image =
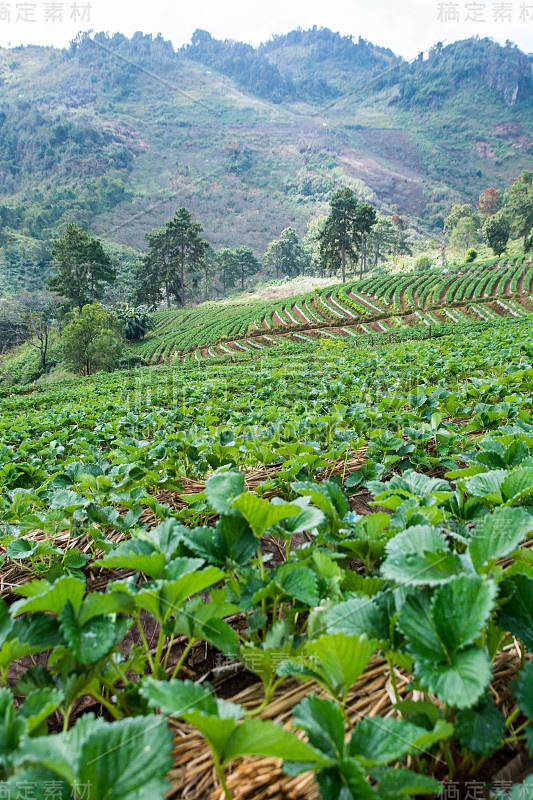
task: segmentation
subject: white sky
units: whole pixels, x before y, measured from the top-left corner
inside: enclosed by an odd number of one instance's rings
[[[155,35],[159,32],[177,47],[188,42],[195,28],[207,30],[217,38],[230,38],[255,44],[265,41],[274,33],[285,33],[297,27],[326,26],[345,35],[362,36],[407,58],[411,58],[439,41],[447,43],[474,35],[489,36],[502,43],[509,39],[526,52],[533,52],[533,0],[396,0],[268,0],[195,0],[191,3],[164,0],[5,0],[0,0],[0,46],[31,44],[66,46],[79,30],[121,32],[129,36],[138,30]],[[79,15],[75,21],[71,19],[72,13]],[[90,3],[89,20],[86,7]]]

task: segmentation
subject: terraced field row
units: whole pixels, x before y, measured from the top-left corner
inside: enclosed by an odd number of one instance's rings
[[[179,353],[170,335],[168,342],[156,346],[150,363],[169,363],[176,360],[183,362],[198,362],[207,359],[239,359],[245,356],[253,356],[289,343],[304,345],[318,340],[353,339],[354,345],[383,340],[395,341],[412,338],[424,338],[434,335],[439,336],[448,331],[451,324],[462,326],[481,321],[500,320],[505,317],[526,318],[533,314],[533,296],[519,300],[510,299],[450,307],[426,311],[416,309],[409,313],[361,322],[341,318],[334,324],[318,324],[287,327],[282,331],[277,330],[270,332],[253,331],[251,335],[209,345],[198,344],[186,352]]]
[[[468,266],[447,275],[434,272],[418,276],[379,276],[326,288],[276,301],[245,302],[228,305],[214,303],[204,304],[196,308],[157,312],[154,316],[156,324],[154,331],[141,343],[133,346],[133,350],[151,364],[166,363],[178,358],[183,361],[240,355],[274,347],[289,338],[301,342],[323,338],[371,336],[386,333],[390,335],[406,328],[435,326],[526,315],[533,311],[529,294],[533,280],[533,264],[524,258],[511,265],[492,261]]]

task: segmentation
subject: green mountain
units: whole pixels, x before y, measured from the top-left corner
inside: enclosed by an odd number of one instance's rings
[[[183,204],[203,223],[206,237],[215,247],[248,244],[260,257],[271,240],[290,224],[303,236],[308,221],[326,210],[330,195],[340,185],[347,185],[385,212],[399,211],[420,232],[436,231],[453,202],[473,201],[487,185],[503,188],[531,163],[533,118],[532,58],[510,43],[503,47],[487,39],[472,39],[436,47],[410,64],[384,48],[319,28],[277,36],[257,48],[239,42],[214,40],[206,31],[196,31],[190,45],[177,50],[160,36],[82,35],[67,49],[29,47],[0,50],[0,219],[1,225],[0,294],[42,285],[50,263],[47,243],[73,220],[102,238],[119,262],[119,280],[114,299],[129,299],[133,285],[131,275],[146,232],[166,221]]]

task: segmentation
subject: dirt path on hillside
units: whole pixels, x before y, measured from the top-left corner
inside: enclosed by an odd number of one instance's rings
[[[291,313],[299,320],[303,323],[306,324],[310,324],[311,320],[305,318],[301,310],[297,307],[296,303],[292,306],[291,311]]]
[[[526,296],[522,296],[517,301],[525,310],[529,312],[533,312],[533,301],[532,301]]]
[[[345,309],[340,300],[332,300],[332,293],[327,293],[326,298],[327,302],[331,305],[332,309],[338,313],[349,319],[350,316]]]
[[[505,310],[498,305],[494,300],[493,302],[487,303],[485,305],[498,315],[503,317],[507,315],[506,314]]]
[[[272,320],[274,324],[274,325],[286,327],[288,323],[283,321],[277,311],[274,311],[272,315]]]
[[[441,306],[445,304],[445,299],[449,286],[454,282],[455,278],[450,279],[452,280],[447,280],[439,297],[437,305]]]
[[[349,290],[346,294],[356,302],[369,308],[369,310],[376,311],[372,307],[372,305],[385,313],[389,312],[391,307],[387,307],[382,301],[378,299],[373,296],[370,296],[371,300],[367,300],[366,297],[367,293],[363,292],[358,292],[359,297],[353,294],[352,290]]]

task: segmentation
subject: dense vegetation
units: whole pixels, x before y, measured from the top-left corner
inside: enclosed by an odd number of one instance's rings
[[[452,203],[470,201],[489,185],[502,189],[531,162],[531,59],[510,45],[505,48],[481,38],[434,49],[428,57],[407,65],[388,50],[320,28],[277,37],[256,49],[234,42],[219,42],[198,31],[191,45],[177,52],[161,36],[83,35],[64,52],[48,48],[18,48],[2,52],[3,73],[0,143],[3,158],[0,173],[0,292],[41,289],[50,268],[49,239],[73,222],[115,249],[123,301],[134,300],[132,248],[144,252],[146,232],[163,224],[176,211],[175,197],[200,220],[214,248],[246,246],[259,258],[289,225],[303,242],[308,222],[326,212],[329,199],[340,185],[350,186],[361,201],[373,203],[389,220],[396,208],[416,233],[439,230]]]
[[[22,48],[1,52],[0,279],[0,315],[0,796],[67,800],[158,800],[168,796],[233,800],[397,800],[487,783],[506,800],[523,800],[533,782],[512,770],[533,751],[533,266],[532,80],[530,55],[478,38],[436,47],[410,65],[382,47],[314,27],[279,36],[256,48],[196,31],[190,45],[176,52],[161,36],[82,34],[65,50]],[[226,294],[251,288],[257,279],[305,277],[321,284],[289,297],[271,286],[260,300]]]
[[[476,92],[476,106],[480,106],[491,93],[510,106],[530,104],[533,93],[533,83],[531,57],[523,53],[509,41],[504,48],[489,39],[474,38],[464,41],[451,43],[444,48],[441,43],[431,50],[427,61],[417,59],[410,69],[402,69],[399,86],[401,104],[428,109],[443,103],[463,88]]]
[[[207,367],[156,368],[97,376],[2,398],[0,419],[1,517],[7,597],[2,601],[1,778],[7,788],[30,783],[42,790],[54,780],[57,798],[68,798],[75,786],[88,785],[91,800],[104,797],[112,784],[115,797],[131,800],[149,787],[151,798],[163,797],[171,774],[178,794],[190,779],[189,767],[172,773],[172,732],[189,735],[188,748],[203,740],[211,752],[204,789],[214,790],[212,764],[227,799],[237,787],[242,756],[284,758],[285,776],[269,762],[280,788],[301,772],[314,771],[322,798],[343,796],[396,800],[408,794],[437,793],[441,781],[489,780],[500,759],[531,747],[533,574],[531,564],[533,473],[531,469],[533,344],[529,322],[507,321],[433,339],[380,347],[317,344],[308,352],[286,344],[283,352],[246,363]],[[230,701],[208,681],[194,682],[211,667],[194,653],[216,653],[257,683],[257,700],[246,707]],[[375,666],[389,678],[391,699],[381,683],[386,717],[354,715],[352,685]],[[268,711],[296,681],[307,684],[294,702],[291,726],[269,721]],[[277,557],[266,556],[267,537],[278,541]]]

